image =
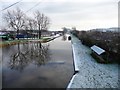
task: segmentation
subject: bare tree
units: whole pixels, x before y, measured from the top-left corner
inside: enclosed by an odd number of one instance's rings
[[[6,14],[4,15],[4,19],[5,19],[9,27],[10,28],[11,28],[17,31],[17,35],[18,35],[20,30],[26,30],[26,33],[29,32],[27,30],[30,30],[32,35],[33,31],[32,32],[33,29],[36,30],[36,26],[39,32],[39,33],[38,35],[40,40],[41,36],[41,30],[47,30],[50,24],[50,19],[46,16],[38,11],[35,12],[35,18],[34,19],[30,18],[29,18],[24,14],[26,13],[24,13],[18,8],[15,10],[8,10]],[[18,38],[19,40],[19,37]]]
[[[26,23],[25,27],[26,25],[28,32],[32,35],[30,36],[35,37],[34,32],[34,30],[38,29],[37,28],[37,23],[33,18],[27,17],[26,21],[25,25]]]
[[[32,22],[34,23],[32,23],[33,27],[33,30],[37,30],[37,23],[34,19]],[[36,34],[32,33],[34,34],[34,39],[36,36]]]
[[[24,19],[25,15],[18,7],[16,10],[11,10],[13,11],[8,10],[4,17],[4,18],[7,22],[10,28],[12,28],[17,31],[17,35],[18,35],[20,30],[24,27],[25,21]],[[18,39],[19,39],[19,38],[18,37]]]
[[[35,19],[37,23],[37,25],[39,32],[39,40],[41,37],[41,30],[47,30],[49,26],[50,22],[50,19],[46,16],[38,11],[36,11],[35,14]]]
[[[50,23],[50,19],[46,16],[44,16],[44,13],[42,18],[43,18],[42,26],[41,24],[42,30],[47,30],[49,27]]]

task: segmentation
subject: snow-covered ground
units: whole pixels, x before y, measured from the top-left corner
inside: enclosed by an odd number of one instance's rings
[[[119,73],[120,66],[117,64],[101,64],[96,62],[92,57],[93,56],[90,56],[91,51],[90,48],[89,48],[85,46],[74,36],[72,36],[72,44],[74,47],[75,53],[78,58],[77,59],[77,63],[79,70],[79,72],[74,75],[74,79],[72,80],[70,86],[69,84],[69,88],[120,88],[119,85],[120,84],[118,79],[119,77],[118,73]]]

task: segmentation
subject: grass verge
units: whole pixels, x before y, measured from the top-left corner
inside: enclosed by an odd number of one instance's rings
[[[3,47],[5,47],[18,44],[18,43],[22,44],[23,43],[28,43],[29,42],[29,39],[21,39],[22,40],[10,40],[4,41],[0,41],[0,48]],[[46,38],[36,39],[30,39],[31,40],[33,40],[34,43],[34,40],[37,40],[42,43],[45,43],[50,41],[54,39],[48,37]]]

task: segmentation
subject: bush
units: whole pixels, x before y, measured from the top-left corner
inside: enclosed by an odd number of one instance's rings
[[[90,47],[94,45],[96,45],[102,48],[107,52],[109,56],[104,55],[103,58],[108,62],[115,62],[120,63],[119,59],[120,57],[120,42],[119,37],[120,39],[120,33],[118,32],[107,32],[93,31],[74,31],[73,34],[80,39],[83,44]]]

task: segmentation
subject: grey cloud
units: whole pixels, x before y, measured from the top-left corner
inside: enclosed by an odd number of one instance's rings
[[[72,24],[74,25],[76,24],[77,26],[77,23],[84,22],[84,23],[88,21],[91,22],[95,21],[93,20],[99,21],[104,20],[108,21],[107,20],[112,22],[113,19],[116,20],[117,14],[117,0],[104,0],[97,2],[97,0],[94,2],[89,2],[91,1],[87,2],[43,2],[36,7],[28,13],[33,13],[33,11],[38,10],[39,10],[44,13],[48,15],[51,18],[53,25],[56,23],[60,26],[62,24],[63,26],[63,23],[69,25],[69,24],[72,25]],[[35,5],[37,3],[35,2],[23,2],[18,5],[23,11],[25,11],[29,9]],[[55,27],[56,26],[51,26],[51,27]],[[100,23],[102,22],[97,22]]]
[[[63,17],[63,18],[68,20],[71,19],[76,19],[74,20],[81,19],[88,19],[89,17],[94,18],[101,15],[101,18],[104,14],[105,16],[109,14],[109,15],[113,15],[116,11],[114,9],[116,8],[116,4],[115,6],[112,2],[101,3],[103,2],[99,3],[95,4],[97,3],[78,3],[80,2],[75,3],[69,2],[70,3],[65,3],[61,4],[57,3],[53,3],[49,6],[42,9],[46,11],[45,12],[49,13],[54,15]]]
[[[87,9],[88,9],[88,10],[92,8],[92,9],[98,7],[104,7],[113,5],[115,2],[111,1],[112,2],[106,2],[92,3],[88,2],[90,3],[86,2],[87,3],[83,2],[62,2],[64,3],[56,2],[46,2],[45,6],[42,8],[39,7],[40,9],[48,13],[64,13],[77,12],[75,11],[79,12],[83,11]]]

